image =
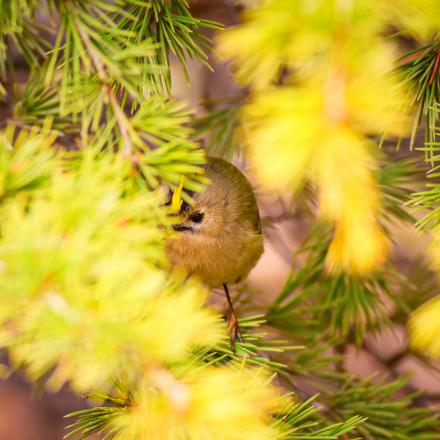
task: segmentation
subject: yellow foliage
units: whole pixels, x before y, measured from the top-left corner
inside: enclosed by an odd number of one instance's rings
[[[402,135],[409,129],[405,113],[406,99],[393,72],[396,55],[394,45],[381,37],[387,23],[380,14],[381,9],[376,2],[361,0],[345,2],[319,0],[315,2],[280,0],[266,0],[245,14],[244,23],[224,33],[220,39],[219,49],[233,61],[238,80],[254,87],[252,98],[244,111],[244,122],[250,161],[261,185],[268,190],[295,190],[305,179],[313,182],[318,189],[320,214],[335,225],[335,235],[328,254],[327,267],[333,271],[348,270],[357,274],[367,274],[385,261],[388,249],[387,241],[378,221],[381,195],[374,176],[376,165],[369,151],[369,136],[384,134]],[[287,68],[282,86],[274,86],[273,81],[279,77],[282,66]]]
[[[424,304],[414,312],[409,323],[409,327],[411,338],[411,343],[412,347],[422,351],[433,357],[440,357],[440,296],[438,296]]]
[[[433,357],[440,357],[440,296],[436,296],[431,300],[425,303],[414,312],[409,323],[409,328],[411,339],[411,344],[414,348],[424,352]],[[432,244],[430,248],[430,253],[433,267],[439,274],[440,270],[440,230],[437,228],[434,232],[434,236]]]
[[[82,154],[70,171],[54,168],[51,184],[39,189],[32,198],[18,196],[3,205],[0,214],[2,226],[2,240],[0,244],[0,323],[7,321],[12,325],[3,326],[0,342],[5,346],[14,341],[9,353],[16,364],[24,364],[32,378],[38,378],[52,370],[50,385],[56,388],[69,381],[79,393],[97,387],[106,387],[116,375],[133,381],[146,364],[175,362],[187,357],[197,347],[215,344],[223,338],[224,329],[216,315],[202,305],[208,292],[192,281],[183,286],[168,275],[164,249],[164,231],[159,226],[170,221],[160,206],[162,202],[154,192],[127,194],[125,184],[130,162],[105,154],[97,155],[91,150]],[[28,157],[34,151],[32,142],[22,144],[18,157]],[[41,163],[40,172],[46,168]]]
[[[251,163],[261,183],[266,187],[284,189],[295,188],[303,179],[319,139],[319,134],[322,128],[320,124],[319,113],[322,108],[322,99],[313,90],[290,89],[274,89],[265,94],[258,95],[255,99],[245,110],[245,117],[248,124],[248,141]]]
[[[388,17],[390,21],[398,24],[415,38],[422,41],[427,41],[435,37],[440,26],[440,3],[436,0],[390,0],[384,1],[376,0],[383,13],[384,17]]]
[[[354,132],[343,127],[328,131],[319,148],[315,160],[313,178],[317,185],[319,192],[319,205],[322,216],[335,223],[335,234],[327,256],[327,266],[330,270],[338,272],[344,269],[349,269],[352,273],[359,274],[368,273],[384,261],[387,255],[388,246],[383,232],[377,222],[377,218],[380,205],[378,188],[372,173],[375,165],[368,151],[364,140]]]
[[[207,367],[196,368],[180,374],[178,378],[163,370],[156,370],[146,378],[146,382],[139,390],[132,407],[112,421],[116,440],[183,440],[189,438],[193,440],[240,440],[244,439],[261,440],[274,440],[280,437],[278,432],[269,426],[270,414],[276,410],[280,410],[285,399],[281,398],[278,390],[270,383],[270,379],[263,369],[237,367]]]
[[[43,186],[49,183],[52,169],[57,162],[53,146],[56,136],[54,132],[45,131],[35,128],[32,130],[21,130],[17,133],[15,126],[9,124],[4,131],[0,132],[0,198],[10,197],[23,190],[31,190],[36,186]],[[14,154],[10,153],[14,150]]]
[[[242,82],[249,83],[259,90],[271,83],[279,72],[283,62],[288,57],[290,52],[301,54],[308,53],[316,47],[325,42],[308,32],[299,32],[294,35],[299,37],[295,40],[292,30],[301,27],[304,31],[308,28],[302,25],[302,16],[298,14],[296,3],[289,0],[283,0],[274,2],[264,1],[262,6],[258,8],[247,10],[243,16],[245,23],[227,31],[224,35],[219,37],[219,46],[222,53],[228,57],[234,60],[238,79]]]
[[[331,245],[327,261],[329,269],[335,271],[346,269],[359,274],[366,273],[372,270],[384,261],[388,248],[385,236],[377,222],[380,205],[380,193],[373,174],[376,165],[369,152],[367,139],[343,122],[333,121],[326,115],[330,111],[318,90],[285,87],[272,90],[257,97],[245,110],[245,117],[248,123],[250,161],[263,188],[283,190],[295,189],[305,178],[316,184],[319,194],[319,205],[321,216],[335,224],[336,229],[334,241]],[[337,102],[329,108],[336,110],[330,116],[337,116]]]
[[[99,152],[91,148],[71,156],[61,154],[57,157],[40,143],[51,138],[22,134],[19,147],[13,144],[14,136],[0,136],[0,169],[5,170],[2,189],[0,259],[0,347],[8,350],[9,359],[14,367],[22,366],[32,380],[46,377],[48,386],[55,390],[67,383],[79,394],[98,388],[108,392],[115,381],[123,385],[126,409],[121,408],[113,418],[106,420],[118,439],[179,440],[236,440],[240,439],[269,440],[281,438],[282,421],[274,421],[273,412],[282,413],[287,397],[282,398],[265,370],[252,368],[247,365],[214,367],[202,364],[195,352],[206,351],[223,342],[227,333],[222,319],[204,305],[208,291],[195,280],[189,279],[183,283],[178,273],[169,273],[164,251],[166,228],[171,222],[159,192],[132,190],[130,162],[120,156]]]
[[[331,57],[342,55],[349,59],[351,67],[369,69],[369,64],[360,64],[358,59],[363,57],[365,52],[373,50],[382,43],[379,34],[384,26],[380,13],[382,12],[374,1],[366,0],[356,0],[348,2],[342,2],[335,0],[318,0],[311,2],[307,0],[264,0],[243,13],[243,23],[228,30],[218,38],[220,52],[233,61],[238,80],[259,90],[273,83],[283,66],[299,69],[300,75],[302,69],[319,75],[323,72]],[[384,67],[391,65],[393,59],[389,57]]]

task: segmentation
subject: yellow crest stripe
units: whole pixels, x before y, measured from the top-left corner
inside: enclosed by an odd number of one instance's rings
[[[184,178],[182,177],[179,184],[173,194],[171,201],[171,212],[177,214],[180,210],[183,201],[181,197],[183,188]]]

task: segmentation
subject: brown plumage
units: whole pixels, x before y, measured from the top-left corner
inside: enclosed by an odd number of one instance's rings
[[[211,181],[204,191],[194,196],[195,206],[185,205],[179,214],[174,230],[179,231],[167,241],[167,254],[172,265],[184,267],[188,273],[199,276],[209,287],[217,287],[223,284],[234,283],[245,277],[254,266],[263,252],[263,243],[258,209],[253,191],[249,182],[239,170],[231,164],[221,159],[209,157],[205,169],[205,176]]]
[[[183,205],[173,227],[178,232],[170,237],[167,243],[167,255],[172,265],[183,267],[189,274],[198,276],[210,287],[224,286],[228,302],[232,306],[226,284],[235,283],[244,278],[255,265],[263,252],[263,241],[257,204],[251,185],[243,174],[233,165],[221,159],[208,157],[204,175],[209,179],[209,183],[203,192],[194,195],[195,206]],[[231,323],[235,328],[236,336],[240,337],[236,323]],[[230,315],[236,320],[233,308]]]

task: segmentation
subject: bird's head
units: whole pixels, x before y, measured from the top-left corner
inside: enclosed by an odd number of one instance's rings
[[[233,240],[239,240],[243,234],[250,235],[259,233],[259,216],[252,189],[245,177],[232,165],[220,159],[209,158],[208,162],[205,168],[205,176],[209,181],[200,193],[190,194],[192,198],[192,203],[186,203],[183,199],[183,182],[176,188],[170,200],[171,210],[174,216],[173,221],[173,228],[186,243],[191,237],[199,243],[204,243],[203,239],[211,243],[216,240],[223,241],[226,236]]]
[[[224,203],[219,203],[218,194],[214,186],[210,182],[206,187],[203,192],[193,195],[193,202],[191,205],[183,200],[180,206],[178,212],[173,215],[173,228],[175,232],[196,235],[200,237],[220,237],[226,226],[225,218]]]

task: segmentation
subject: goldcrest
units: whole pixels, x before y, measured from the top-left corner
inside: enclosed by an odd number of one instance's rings
[[[263,241],[259,214],[255,196],[251,185],[244,175],[234,166],[223,159],[208,157],[205,167],[205,176],[210,180],[205,189],[194,197],[194,205],[183,203],[177,215],[173,228],[177,233],[169,238],[166,245],[167,255],[172,265],[184,268],[188,274],[199,276],[209,287],[217,287],[228,284],[237,282],[246,277],[263,253]]]

